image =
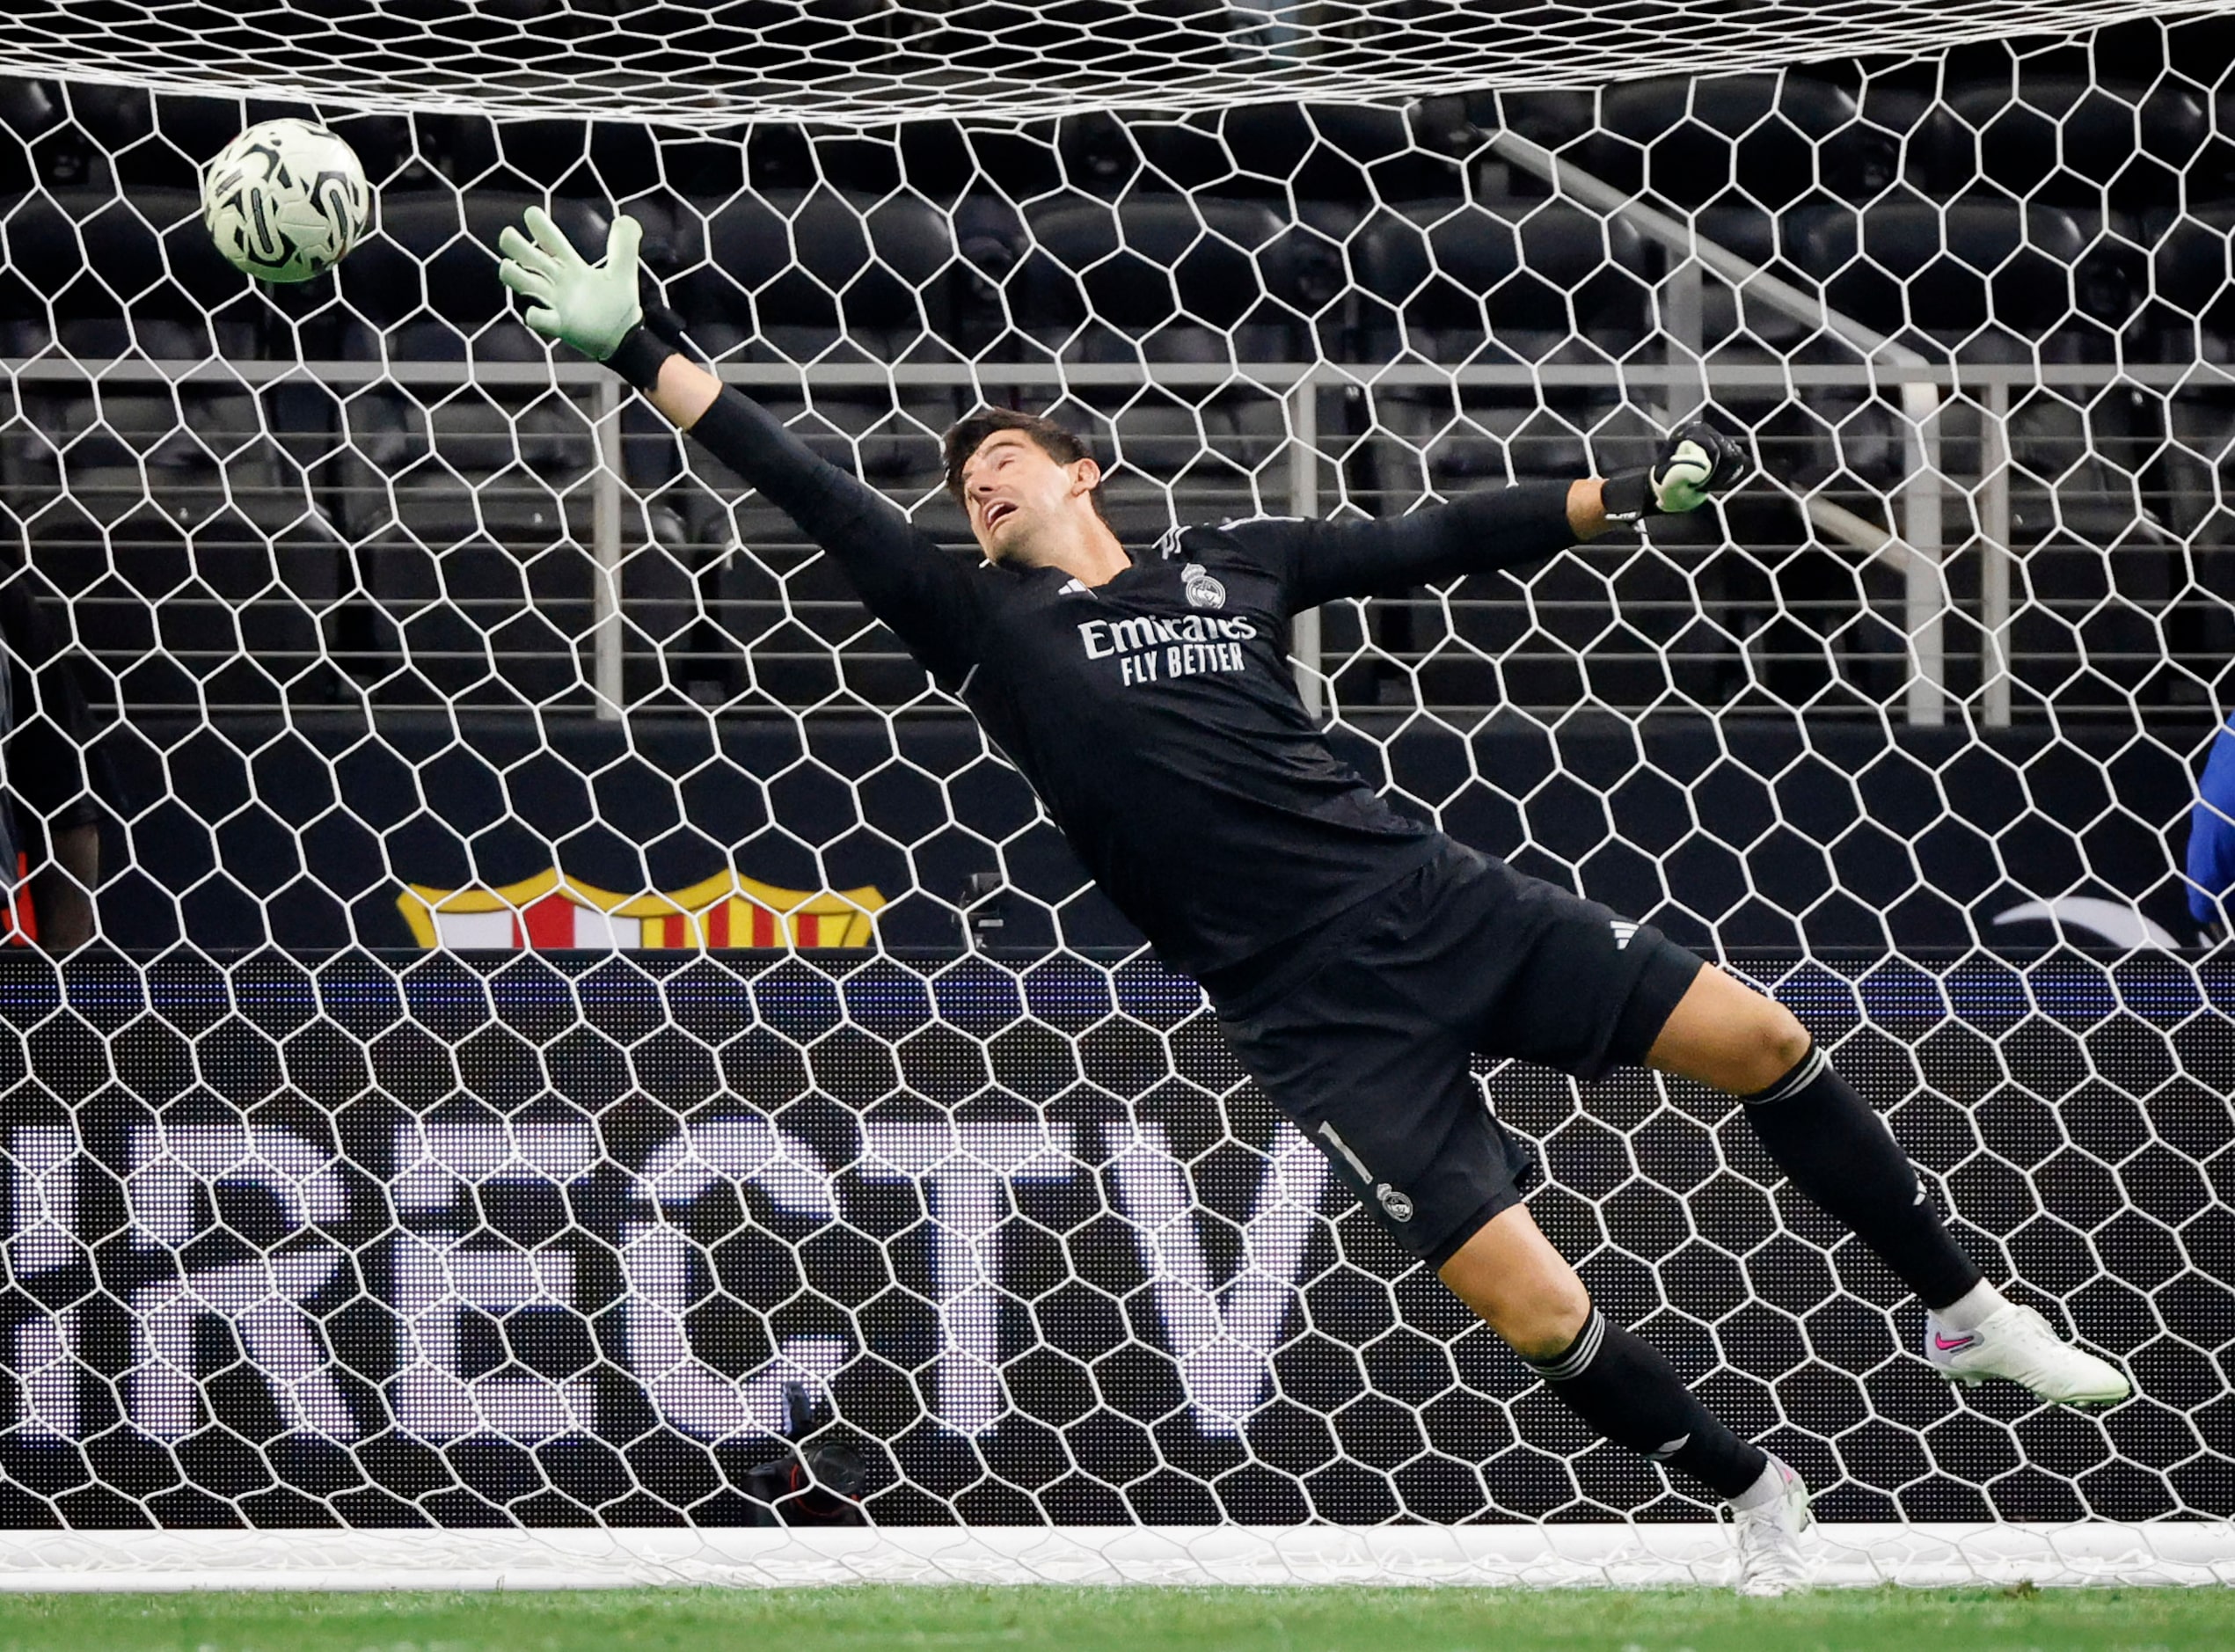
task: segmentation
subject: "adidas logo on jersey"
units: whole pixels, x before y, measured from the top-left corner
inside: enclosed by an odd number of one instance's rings
[[[1639,931],[1640,925],[1634,922],[1621,920],[1613,920],[1611,925],[1618,952],[1625,949]]]

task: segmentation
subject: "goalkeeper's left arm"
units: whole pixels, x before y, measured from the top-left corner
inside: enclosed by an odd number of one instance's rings
[[[1612,524],[1695,510],[1732,485],[1749,467],[1739,442],[1698,420],[1669,434],[1651,465],[1606,478],[1563,482],[1530,481],[1507,488],[1484,489],[1399,517],[1344,523],[1277,521],[1238,524],[1230,530],[1258,545],[1261,553],[1287,558],[1290,604],[1299,611],[1335,598],[1393,594],[1421,584],[1443,584],[1465,574],[1525,566],[1597,536]]]
[[[527,236],[508,226],[500,234],[500,280],[531,303],[524,318],[530,328],[609,366],[642,391],[664,415],[759,492],[838,562],[869,610],[895,632],[920,662],[945,681],[960,681],[975,663],[978,613],[968,572],[879,492],[816,455],[766,411],[683,353],[673,319],[648,320],[639,296],[638,250],[641,231],[634,219],[618,216],[610,229],[604,260],[593,266],[582,258],[548,215],[532,207],[526,215]]]

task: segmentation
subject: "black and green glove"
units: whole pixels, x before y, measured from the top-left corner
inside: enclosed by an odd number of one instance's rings
[[[531,301],[524,318],[530,330],[609,365],[636,387],[648,391],[656,385],[660,366],[680,344],[646,325],[646,312],[639,296],[639,250],[642,231],[636,219],[618,214],[610,228],[604,259],[594,266],[584,259],[556,223],[540,208],[530,207],[524,216],[528,235],[508,225],[500,234],[500,279],[508,289]]]
[[[1734,484],[1749,467],[1741,443],[1701,420],[1681,426],[1667,438],[1656,460],[1647,468],[1618,473],[1603,483],[1603,510],[1610,522],[1632,523],[1649,514],[1679,514],[1694,510]]]

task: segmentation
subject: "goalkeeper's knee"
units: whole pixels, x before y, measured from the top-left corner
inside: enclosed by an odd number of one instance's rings
[[[1771,1088],[1798,1067],[1812,1048],[1811,1037],[1790,1009],[1709,965],[1701,969],[1653,1043],[1647,1058],[1653,1066],[1698,1080],[1736,1096],[1752,1096]]]

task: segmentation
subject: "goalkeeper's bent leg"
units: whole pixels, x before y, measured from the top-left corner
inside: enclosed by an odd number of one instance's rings
[[[1710,966],[1703,969],[1651,1048],[1648,1064],[1699,1079],[1742,1098],[1748,1120],[1770,1154],[1802,1193],[1846,1224],[1932,1309],[1947,1308],[1982,1283],[1982,1272],[1957,1244],[1927,1198],[1917,1170],[1882,1118],[1838,1075],[1795,1018],[1783,1006]]]
[[[1661,1353],[1631,1331],[1611,1325],[1593,1307],[1574,1345],[1553,1358],[1528,1362],[1575,1414],[1603,1436],[1699,1479],[1723,1499],[1737,1499],[1756,1487],[1769,1462],[1763,1450],[1739,1439],[1684,1386],[1679,1374]]]
[[[1761,1482],[1769,1461],[1764,1452],[1738,1438],[1691,1393],[1667,1360],[1641,1338],[1605,1320],[1590,1303],[1580,1279],[1537,1227],[1524,1207],[1505,1209],[1470,1239],[1438,1271],[1445,1283],[1527,1361],[1579,1417],[1605,1438],[1696,1477],[1725,1499],[1739,1498]]]
[[[1846,1224],[1879,1254],[1929,1309],[1942,1309],[1963,1297],[1983,1281],[1981,1270],[1959,1246],[1927,1197],[1921,1178],[1883,1119],[1832,1068],[1824,1052],[1812,1045],[1797,1066],[1775,1085],[1743,1098],[1747,1118],[1770,1154],[1801,1191]]]

